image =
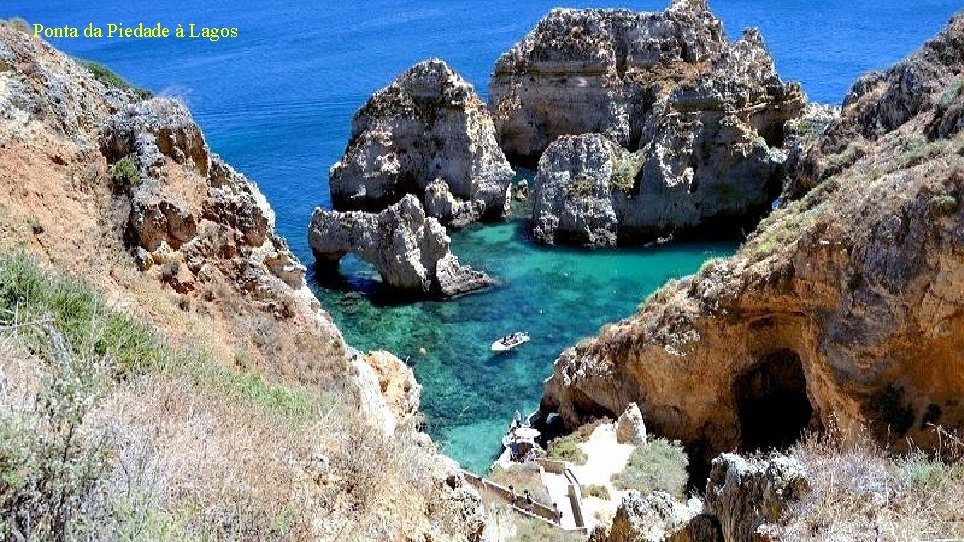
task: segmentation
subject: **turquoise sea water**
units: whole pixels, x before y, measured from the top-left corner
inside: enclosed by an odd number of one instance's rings
[[[553,359],[562,349],[599,330],[602,325],[631,314],[642,299],[667,280],[694,272],[708,258],[732,253],[736,243],[679,244],[647,249],[592,251],[537,247],[530,242],[526,220],[516,218],[504,224],[474,226],[453,235],[453,249],[462,261],[493,274],[501,283],[492,290],[454,300],[396,304],[379,300],[377,275],[370,267],[355,260],[345,260],[341,266],[346,283],[317,290],[323,305],[334,315],[352,344],[365,349],[388,348],[413,364],[418,381],[424,386],[422,404],[430,432],[450,455],[477,472],[486,469],[499,451],[499,442],[514,411],[531,412],[538,406],[543,379],[551,373]],[[491,342],[514,331],[529,331],[532,340],[509,353],[493,354]]]
[[[278,0],[170,0],[163,2],[48,0],[6,0],[0,4],[0,18],[18,16],[50,26],[119,23],[238,27],[237,40],[54,40],[55,45],[75,55],[101,61],[136,84],[185,100],[200,122],[213,149],[258,182],[277,212],[279,230],[306,264],[312,260],[304,234],[312,207],[328,204],[327,169],[341,155],[349,133],[351,116],[370,94],[413,63],[433,55],[446,59],[485,95],[488,76],[498,55],[522,37],[550,7],[626,7],[639,10],[662,10],[666,1],[547,1],[365,0],[357,2],[318,1],[300,4]],[[370,270],[357,262],[345,261],[345,282],[316,284],[320,298],[353,344],[363,348],[384,348],[411,358],[423,389],[423,406],[431,433],[445,445],[448,452],[472,469],[483,469],[494,452],[505,423],[513,411],[534,409],[553,359],[564,347],[598,330],[601,324],[627,316],[645,296],[668,278],[694,272],[707,257],[733,252],[735,244],[676,245],[646,250],[592,252],[535,248],[526,239],[524,222],[517,220],[505,224],[477,226],[453,235],[455,251],[462,259],[497,276],[504,284],[488,292],[442,303],[391,304],[380,298]],[[813,0],[710,0],[710,5],[734,37],[746,26],[759,26],[784,78],[800,80],[812,100],[839,103],[855,77],[866,70],[884,67],[905,56],[938,30],[961,4],[961,0]],[[512,354],[494,358],[488,350],[494,338],[518,329],[531,332],[533,340]]]

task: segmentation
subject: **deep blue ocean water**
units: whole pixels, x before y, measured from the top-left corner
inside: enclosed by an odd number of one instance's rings
[[[551,2],[479,2],[391,0],[294,3],[266,0],[132,2],[117,0],[5,0],[0,6],[0,18],[17,16],[49,26],[120,23],[238,27],[238,38],[230,40],[50,40],[68,53],[105,63],[133,83],[186,101],[200,122],[213,149],[258,182],[277,212],[279,229],[305,263],[313,261],[304,234],[312,207],[328,204],[327,169],[339,157],[347,141],[352,114],[370,94],[419,59],[443,57],[485,96],[488,76],[499,54],[523,36],[550,7],[626,7],[639,10],[660,10],[665,1]],[[553,359],[564,347],[597,330],[601,324],[629,315],[641,299],[668,278],[692,273],[707,257],[733,252],[735,244],[680,245],[648,250],[596,252],[536,249],[526,240],[524,223],[518,219],[501,225],[474,227],[452,236],[459,257],[498,276],[504,284],[493,291],[444,303],[389,304],[348,290],[372,291],[374,280],[365,266],[349,261],[344,266],[346,284],[317,285],[319,296],[352,343],[363,348],[385,348],[413,359],[417,376],[424,386],[423,405],[431,432],[451,455],[476,471],[486,468],[511,412],[535,408]],[[908,54],[941,28],[963,0],[898,1],[894,0],[711,0],[711,6],[733,38],[746,26],[759,26],[784,78],[799,80],[812,100],[839,103],[854,79],[867,70],[883,68]],[[508,356],[492,357],[487,346],[497,337],[522,328],[532,332],[533,341]]]

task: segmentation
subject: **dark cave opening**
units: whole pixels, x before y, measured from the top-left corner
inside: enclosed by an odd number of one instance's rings
[[[766,355],[751,369],[737,378],[734,389],[740,426],[740,447],[744,452],[788,447],[797,441],[809,424],[813,414],[813,409],[808,397],[806,379],[799,355],[792,350],[782,349]]]

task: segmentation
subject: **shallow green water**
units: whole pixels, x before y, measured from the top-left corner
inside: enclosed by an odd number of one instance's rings
[[[506,223],[478,225],[452,234],[454,252],[463,261],[498,278],[501,284],[492,290],[453,300],[394,304],[378,298],[378,276],[369,266],[347,257],[342,264],[345,284],[324,284],[317,290],[323,304],[331,313],[351,344],[362,349],[389,349],[404,359],[408,355],[423,388],[422,403],[430,434],[443,445],[445,452],[471,471],[484,472],[499,451],[499,441],[514,411],[531,412],[539,405],[543,380],[551,374],[552,362],[563,349],[596,332],[604,324],[630,315],[642,299],[668,279],[694,273],[707,258],[732,254],[736,243],[679,244],[653,248],[594,251],[538,247],[529,240],[525,221],[517,219]],[[489,347],[495,339],[514,331],[529,331],[532,341],[507,354],[493,354]]]

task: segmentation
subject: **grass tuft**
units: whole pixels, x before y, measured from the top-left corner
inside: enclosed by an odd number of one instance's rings
[[[78,59],[78,62],[83,66],[100,82],[105,85],[127,91],[132,91],[135,95],[141,99],[149,99],[154,95],[151,91],[141,88],[133,86],[117,74],[99,62],[87,60]]]
[[[680,498],[684,497],[687,478],[688,458],[679,442],[658,438],[641,445],[634,450],[625,469],[613,475],[612,480],[615,487],[622,490],[636,490],[645,495],[654,491],[661,490]]]

